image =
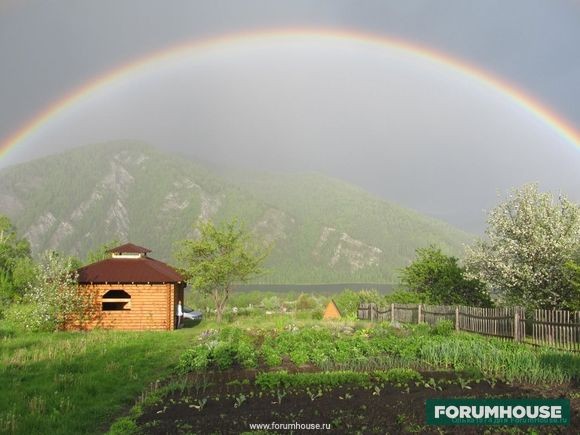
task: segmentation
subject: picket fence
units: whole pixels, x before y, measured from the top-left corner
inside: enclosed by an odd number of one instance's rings
[[[483,308],[463,306],[441,306],[417,304],[392,304],[386,307],[379,307],[373,303],[360,303],[358,310],[358,318],[362,320],[410,323],[425,323],[434,325],[441,320],[449,320],[453,322],[456,330],[467,331],[479,334],[526,342],[538,345],[544,345],[571,351],[580,351],[580,311],[573,312],[560,310],[536,310],[527,312],[520,307]]]

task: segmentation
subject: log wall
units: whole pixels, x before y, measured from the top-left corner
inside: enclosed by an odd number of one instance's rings
[[[83,329],[92,329],[96,328],[126,330],[170,330],[175,328],[175,318],[177,301],[180,295],[183,304],[183,287],[179,284],[95,284],[91,285],[81,285],[81,291],[91,292],[94,296],[94,311],[91,319],[84,323]],[[108,290],[123,290],[131,296],[130,309],[115,311],[102,311],[102,297]]]

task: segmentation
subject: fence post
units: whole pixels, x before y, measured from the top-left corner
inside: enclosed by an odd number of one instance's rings
[[[394,303],[391,303],[391,322],[394,322],[395,320],[395,314]]]
[[[369,305],[370,315],[370,320],[373,321],[374,319],[375,310],[375,306],[374,303],[370,303]]]
[[[422,323],[421,322],[422,306],[422,304],[418,304],[418,324]]]
[[[516,307],[514,310],[514,341],[519,341],[519,326],[520,316],[518,308]]]
[[[458,331],[460,330],[459,319],[459,308],[457,305],[455,308],[455,327],[456,331]]]

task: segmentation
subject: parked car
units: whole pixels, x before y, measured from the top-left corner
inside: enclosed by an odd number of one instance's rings
[[[187,307],[183,307],[183,320],[184,324],[191,323],[197,324],[198,323],[203,319],[203,314],[201,311],[190,309],[192,308]]]

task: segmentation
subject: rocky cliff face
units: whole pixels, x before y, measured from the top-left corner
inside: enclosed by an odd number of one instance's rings
[[[314,257],[320,257],[320,253],[326,248],[330,248],[332,255],[328,262],[329,266],[334,268],[341,264],[345,264],[352,272],[372,266],[377,266],[380,264],[381,256],[383,252],[380,248],[367,244],[360,240],[356,240],[345,232],[340,232],[335,228],[323,227],[321,234],[313,254]]]
[[[395,269],[404,265],[413,257],[415,248],[437,242],[455,253],[468,236],[440,222],[425,218],[413,212],[392,206],[345,183],[341,184],[323,177],[297,176],[287,179],[276,175],[262,176],[246,173],[243,179],[254,183],[242,183],[220,175],[185,159],[163,154],[143,144],[113,143],[79,149],[0,171],[0,213],[8,215],[22,234],[28,238],[35,254],[49,248],[84,258],[87,252],[113,239],[128,240],[150,247],[157,258],[171,261],[175,241],[195,235],[194,225],[201,220],[224,220],[236,217],[272,251],[268,260],[271,271],[267,279],[272,282],[391,282]]]

